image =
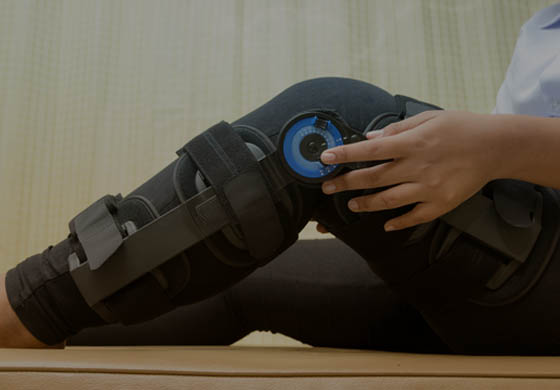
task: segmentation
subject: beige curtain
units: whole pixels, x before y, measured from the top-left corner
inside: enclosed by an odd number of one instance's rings
[[[394,93],[406,94],[450,108],[486,112],[491,111],[521,24],[537,10],[554,2],[547,0],[305,0],[81,1],[46,1],[0,0],[0,263],[3,270],[67,236],[67,221],[91,202],[108,193],[129,192],[173,159],[175,150],[189,138],[221,119],[232,120],[255,108],[291,84],[312,77],[332,75],[356,78],[374,83]],[[304,237],[315,237],[312,227],[303,233]]]

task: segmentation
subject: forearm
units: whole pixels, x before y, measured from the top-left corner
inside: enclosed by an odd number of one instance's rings
[[[488,151],[492,153],[498,153],[499,159],[495,167],[490,167],[494,172],[493,178],[508,178],[521,180],[549,187],[560,188],[560,118],[545,118],[521,115],[493,115],[496,125],[496,129],[492,139],[493,145]]]

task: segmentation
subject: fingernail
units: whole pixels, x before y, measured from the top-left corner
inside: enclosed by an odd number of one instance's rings
[[[336,189],[336,188],[335,184],[329,183],[324,185],[323,190],[326,193],[331,193],[335,191]]]
[[[386,226],[385,227],[385,231],[391,231],[395,230],[395,226],[393,225],[388,225]]]
[[[358,205],[356,201],[354,200],[350,200],[348,203],[348,207],[352,210],[356,210],[358,209]]]
[[[322,153],[321,158],[324,162],[330,162],[334,161],[336,157],[334,153],[327,152],[323,152],[325,153]]]

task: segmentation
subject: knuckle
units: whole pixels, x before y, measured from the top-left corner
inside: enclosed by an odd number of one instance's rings
[[[351,187],[352,181],[350,174],[346,174],[339,177],[339,178],[335,180],[335,184],[337,189],[337,191],[349,189]]]
[[[342,147],[336,151],[337,160],[340,162],[343,162],[347,160],[347,153],[346,148]]]
[[[402,122],[395,122],[385,127],[385,128],[383,131],[383,135],[390,135],[401,130],[403,126]]]
[[[428,143],[427,139],[426,139],[423,137],[418,137],[417,135],[413,141],[413,147],[418,150],[426,148],[426,147]]]
[[[432,171],[433,165],[431,162],[432,161],[424,161],[424,162],[418,165],[417,168],[418,168],[420,173],[425,174],[426,174]]]
[[[379,200],[383,207],[387,209],[394,208],[399,200],[393,195],[389,194],[380,194],[379,196]]]
[[[438,189],[441,185],[441,179],[438,177],[430,177],[432,178],[428,179],[427,184],[430,189]]]
[[[454,202],[455,198],[455,191],[451,190],[447,191],[443,194],[443,199],[446,204],[450,204]]]
[[[365,149],[367,154],[373,154],[379,151],[379,144],[376,142],[366,142]]]
[[[374,188],[377,184],[379,182],[379,178],[378,175],[372,172],[368,172],[368,173],[365,178],[364,183],[364,184],[366,187],[367,188]]]

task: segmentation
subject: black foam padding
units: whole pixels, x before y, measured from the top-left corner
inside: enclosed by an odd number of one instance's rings
[[[175,192],[173,176],[174,178],[174,171],[177,160],[168,165],[158,173],[152,177],[143,184],[134,190],[129,196],[139,195],[148,200],[158,212],[160,215],[170,210],[179,204],[179,200]]]
[[[154,206],[150,204],[148,199],[137,195],[129,195],[118,204],[117,217],[120,223],[123,224],[128,221],[132,221],[138,229],[155,219],[159,213]]]

